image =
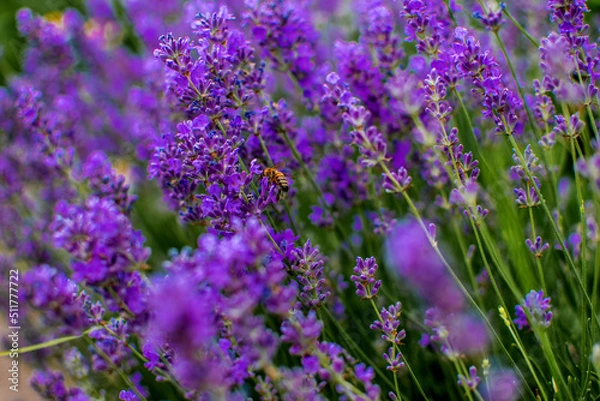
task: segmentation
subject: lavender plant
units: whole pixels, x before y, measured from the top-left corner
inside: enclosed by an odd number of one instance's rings
[[[600,233],[599,44],[597,11],[581,0],[515,1],[352,0],[327,2],[282,0],[141,2],[89,0],[84,13],[69,9],[41,15],[22,8],[15,17],[25,42],[21,73],[12,75],[0,90],[0,224],[0,287],[5,327],[20,327],[18,340],[7,341],[1,355],[34,370],[26,380],[43,400],[353,400],[597,400],[600,396]]]

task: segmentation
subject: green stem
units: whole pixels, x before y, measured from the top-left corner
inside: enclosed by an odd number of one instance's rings
[[[539,43],[533,36],[529,34],[525,28],[516,20],[508,10],[506,7],[502,10],[507,17],[528,40],[533,44],[535,48],[539,48]]]
[[[492,173],[495,179],[497,179],[497,175],[494,169],[490,168],[485,157],[485,153],[481,151],[478,141],[477,137],[475,136],[475,132],[470,115],[468,111],[460,93],[455,87],[453,90],[460,105],[463,115],[467,122],[468,127],[473,139],[472,143],[473,145],[475,154],[477,158],[485,167],[487,172]]]
[[[594,309],[598,307],[598,295],[600,284],[600,244],[598,240],[596,240],[595,247],[595,255],[594,270],[593,285],[592,296]],[[595,203],[594,208],[596,212],[596,216],[600,215],[600,202],[598,199],[598,195],[595,195]],[[592,337],[595,339],[595,336]],[[592,331],[595,332],[595,330]]]
[[[543,291],[548,295],[548,291],[546,286],[545,279],[541,262],[540,258],[537,255],[535,256],[536,264],[539,276]],[[533,213],[533,209],[530,207],[528,208],[529,212],[530,222],[532,234],[532,241],[535,242],[537,237],[536,233],[535,224]],[[528,185],[528,194],[529,192],[529,183]]]
[[[414,373],[407,360],[403,354],[402,359],[418,389],[423,398],[427,401],[429,400],[422,387],[418,379]],[[372,297],[370,300],[371,305],[377,316],[381,324],[386,324],[382,317]],[[402,354],[397,343],[393,342],[393,353],[392,357],[394,357],[396,353]],[[396,388],[396,394],[400,394],[397,382],[397,373],[393,372],[394,376],[394,380]]]
[[[459,227],[457,219],[452,219],[454,232],[460,247],[464,262],[467,267],[467,269],[473,290],[479,304],[483,307],[483,301],[479,292],[478,287],[476,276],[474,272],[471,258],[468,257],[468,250],[464,242],[463,234]]]
[[[581,253],[582,277],[584,281],[584,292],[586,289],[585,283],[587,283],[587,265],[586,261],[587,257],[587,234],[585,216],[585,205],[582,193],[581,181],[580,178],[577,165],[577,156],[575,148],[575,138],[570,138],[569,140],[573,163],[573,167],[577,196],[579,205],[578,205],[580,217],[580,221],[582,233],[581,238],[582,238]]]
[[[522,292],[516,283],[510,272],[510,271],[498,247],[496,242],[492,240],[489,230],[485,222],[481,222],[479,226],[479,231],[486,247],[487,248],[494,263],[498,268],[500,275],[507,284],[515,297],[518,299],[522,298]]]
[[[559,391],[559,397],[564,399],[564,397],[569,397],[569,388],[561,372],[556,359],[554,351],[546,333],[545,328],[536,327],[533,324],[533,330],[541,344],[544,354],[547,356],[550,367],[554,378],[557,378],[560,384],[560,388],[562,389],[563,394],[561,397]]]
[[[534,368],[521,340],[516,331],[513,325],[508,313],[505,308],[501,306],[498,309],[501,317],[504,322],[524,359],[539,389],[542,394],[543,400],[548,400],[545,388],[538,377]]]
[[[588,279],[587,256],[587,230],[585,206],[582,190],[582,182],[576,165],[577,153],[583,158],[582,151],[574,137],[570,141],[573,164],[573,168],[579,205],[581,229],[581,254],[582,274],[584,285],[587,289]],[[587,317],[582,307],[582,346],[581,351],[585,356],[591,352],[591,345],[588,338]],[[583,376],[582,380],[585,388],[587,386],[591,362],[589,358],[586,358],[586,367],[582,372]],[[595,332],[595,326],[592,326],[592,342]],[[596,309],[592,299],[592,311]],[[581,302],[584,303],[583,296]],[[599,264],[596,269],[600,268]]]
[[[94,328],[93,327],[86,330],[78,335],[67,336],[54,339],[40,343],[24,347],[19,348],[18,354],[23,354],[51,347],[68,342],[78,339],[89,334]],[[0,357],[8,356],[14,351],[9,350],[0,352]]]

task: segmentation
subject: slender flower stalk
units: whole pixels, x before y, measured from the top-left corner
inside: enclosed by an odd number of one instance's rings
[[[339,400],[362,401],[429,399],[481,401],[556,400],[586,399],[600,391],[597,378],[600,269],[600,147],[598,75],[600,60],[593,9],[583,0],[545,0],[541,2],[369,0],[315,2],[308,0],[113,2],[90,0],[84,14],[72,9],[50,10],[42,16],[24,8],[15,15],[22,57],[1,65],[18,65],[18,72],[0,68],[0,289],[11,331],[9,348],[0,355],[36,367],[29,384],[42,399],[55,401],[184,399],[189,400]]]

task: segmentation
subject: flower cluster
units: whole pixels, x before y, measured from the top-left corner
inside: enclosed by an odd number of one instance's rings
[[[36,371],[31,379],[31,386],[43,397],[48,400],[67,401],[86,401],[90,399],[82,389],[76,387],[70,388],[66,387],[64,376],[60,372],[50,371]]]
[[[63,273],[47,265],[41,265],[27,272],[22,279],[26,292],[26,297],[33,307],[44,311],[41,317],[46,325],[54,327],[60,332],[75,333],[88,326],[88,319],[84,309],[87,298],[84,292],[78,293],[77,285]]]
[[[511,169],[511,173],[515,179],[520,181],[526,185],[526,189],[521,187],[513,189],[516,196],[516,203],[523,208],[528,208],[540,205],[538,193],[542,183],[536,175],[542,172],[542,168],[539,164],[539,160],[533,152],[529,144],[524,151],[524,161],[522,162],[516,154],[513,154],[513,159],[516,164]]]
[[[549,327],[553,316],[553,314],[550,310],[550,297],[544,297],[544,292],[541,290],[536,292],[532,290],[531,292],[527,294],[522,304],[515,307],[517,318],[513,321],[518,327],[520,329],[527,328],[531,328],[532,326]]]
[[[365,259],[358,257],[356,263],[354,270],[353,270],[355,274],[350,277],[352,281],[354,281],[356,288],[356,294],[362,298],[360,299],[372,299],[376,296],[382,284],[382,280],[376,280],[375,276],[378,266],[374,258],[372,257]]]
[[[316,69],[315,63],[317,55],[319,34],[312,25],[307,1],[296,2],[275,0],[256,0],[249,3],[249,9],[245,16],[245,18],[251,26],[253,36],[266,57],[271,61],[273,68],[284,72],[288,72],[299,85],[308,99],[314,98],[316,86],[314,73]]]
[[[36,367],[29,384],[43,399],[69,401],[112,399],[145,401],[154,399],[221,400],[456,400],[579,399],[600,389],[587,361],[600,327],[599,219],[600,153],[598,78],[600,62],[597,10],[580,0],[557,0],[489,2],[404,0],[303,1],[279,0],[181,0],[157,2],[89,0],[83,12],[67,9],[39,15],[28,9],[16,11],[16,30],[25,42],[18,72],[0,71],[0,200],[0,296],[14,327],[28,327],[19,337],[19,363]],[[516,316],[510,317],[506,305],[515,305]],[[500,305],[501,320],[492,312]]]

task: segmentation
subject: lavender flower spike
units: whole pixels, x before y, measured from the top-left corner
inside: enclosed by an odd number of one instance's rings
[[[543,290],[537,291],[532,290],[531,292],[527,294],[522,304],[515,307],[517,317],[514,322],[520,330],[524,328],[530,328],[534,325],[540,327],[549,327],[553,315],[549,308],[551,308],[550,301],[551,301],[550,297],[544,298],[544,294]]]
[[[356,284],[356,294],[361,297],[361,299],[366,300],[375,298],[382,284],[382,280],[376,280],[375,276],[378,266],[374,257],[371,257],[363,260],[362,258],[358,257],[356,262],[356,266],[353,271],[356,273],[349,278]]]

